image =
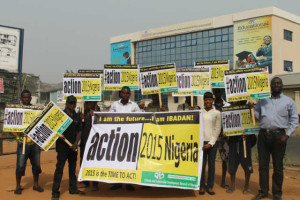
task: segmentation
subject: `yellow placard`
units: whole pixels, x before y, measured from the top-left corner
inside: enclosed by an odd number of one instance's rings
[[[268,74],[267,72],[265,73],[260,73],[248,74],[247,77],[247,83],[248,93],[255,93],[268,92],[270,91],[269,86],[268,78]]]
[[[82,79],[82,95],[101,95],[100,91],[100,87],[101,83],[100,79]]]
[[[224,80],[224,75],[223,71],[228,70],[228,63],[227,65],[223,65],[213,66],[211,68],[211,82],[223,82]]]
[[[26,127],[31,123],[32,123],[36,116],[38,116],[38,114],[42,111],[38,110],[30,110],[26,111],[25,109],[24,113],[24,117],[23,126]]]
[[[155,89],[151,90],[143,90],[143,95],[157,94],[160,92],[160,89]]]
[[[128,85],[126,86],[133,85],[138,85],[138,71],[136,70],[122,70],[121,73],[121,85]]]
[[[195,73],[191,75],[191,89],[194,90],[210,90],[210,74],[208,73]]]
[[[193,141],[199,141],[199,132],[194,130],[199,130],[199,124],[191,124],[171,125],[162,125],[158,126],[154,124],[144,124],[143,131],[143,135],[141,140],[139,158],[138,169],[143,169],[143,171],[153,171],[153,163],[158,162],[161,164],[155,166],[157,171],[161,171],[165,173],[180,174],[195,176],[198,172],[198,144],[196,147]],[[164,132],[163,136],[159,133]],[[166,120],[171,120],[171,118],[167,118]],[[184,134],[177,134],[179,133],[186,133]],[[161,119],[157,119],[158,121]]]
[[[165,70],[159,71],[157,72],[158,76],[159,87],[162,88],[173,87],[173,86],[177,87],[176,74],[176,70],[174,69],[170,70]]]
[[[56,107],[55,107],[44,117],[43,122],[53,130],[53,132],[57,132],[58,129],[63,123],[67,118],[67,117],[61,110]]]

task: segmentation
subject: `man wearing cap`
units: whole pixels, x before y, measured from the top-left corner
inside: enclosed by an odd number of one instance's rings
[[[63,137],[73,144],[70,148],[64,141],[59,139],[56,143],[57,159],[56,169],[54,174],[54,178],[52,190],[52,200],[58,200],[60,194],[59,189],[63,174],[63,169],[66,161],[68,160],[69,164],[69,194],[83,194],[85,193],[77,189],[77,181],[75,173],[76,169],[77,155],[77,146],[81,136],[82,126],[81,119],[80,115],[75,112],[76,102],[77,104],[77,99],[72,95],[67,97],[65,110],[64,111],[73,121],[67,129],[63,132]]]
[[[298,126],[299,120],[296,106],[293,100],[282,93],[282,89],[283,85],[282,80],[278,77],[274,77],[271,81],[271,98],[260,99],[254,109],[255,116],[260,122],[260,129],[258,137],[258,143],[259,175],[260,192],[252,199],[255,200],[263,199],[268,197],[269,185],[269,169],[270,155],[272,155],[273,167],[272,186],[273,200],[282,200],[283,168],[283,160],[285,153],[287,141],[290,135],[295,131]],[[254,106],[250,103],[250,108]]]

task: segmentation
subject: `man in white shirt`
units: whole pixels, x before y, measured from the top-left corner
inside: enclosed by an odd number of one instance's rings
[[[112,104],[110,109],[109,112],[120,112],[124,113],[129,112],[141,112],[141,111],[138,105],[134,102],[133,102],[129,99],[131,94],[130,92],[130,88],[128,86],[124,86],[120,92],[120,95],[119,95],[121,99],[117,101],[116,101]]]
[[[141,112],[141,111],[138,105],[134,102],[133,102],[129,99],[131,94],[130,92],[130,88],[128,86],[124,86],[121,90],[119,95],[121,99],[117,101],[116,101],[112,104],[110,109],[109,112],[119,112],[124,113],[137,112]],[[115,184],[109,189],[114,190],[116,190],[121,188],[122,186],[122,184]],[[128,184],[126,184],[126,189],[132,191],[134,190],[134,187],[132,185]]]

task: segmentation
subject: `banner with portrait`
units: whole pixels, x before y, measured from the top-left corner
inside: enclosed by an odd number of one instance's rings
[[[125,64],[130,65],[131,63],[131,40],[127,41],[116,43],[111,44],[111,64]]]

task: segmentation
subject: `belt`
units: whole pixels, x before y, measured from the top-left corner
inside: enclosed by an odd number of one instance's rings
[[[270,134],[268,133],[275,132],[281,132],[286,130],[281,128],[271,129],[267,129],[261,128],[260,130],[264,132]]]

